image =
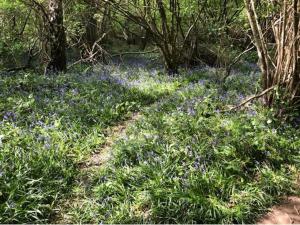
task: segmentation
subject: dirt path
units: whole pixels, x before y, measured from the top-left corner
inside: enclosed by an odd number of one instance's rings
[[[284,199],[282,203],[271,208],[270,212],[258,220],[257,224],[300,224],[300,198],[295,196],[292,196],[285,199]]]
[[[106,132],[105,130],[106,135],[105,142],[99,148],[99,150],[93,153],[86,162],[83,162],[80,166],[81,170],[86,170],[95,169],[100,167],[104,165],[110,159],[111,155],[112,146],[116,140],[122,137],[126,134],[126,130],[130,124],[132,124],[136,121],[142,116],[139,112],[135,112],[128,120],[123,121],[112,127],[107,128]]]
[[[108,127],[105,133],[106,137],[104,143],[100,146],[98,150],[92,154],[87,160],[79,164],[79,167],[81,172],[76,182],[77,184],[75,190],[71,190],[72,193],[68,199],[63,199],[56,210],[56,213],[54,217],[50,222],[53,224],[61,224],[72,223],[72,215],[67,214],[70,208],[81,208],[83,204],[85,204],[86,191],[89,189],[91,181],[92,175],[97,174],[97,170],[100,170],[110,159],[112,155],[112,146],[118,139],[123,137],[126,133],[127,128],[141,117],[141,112],[134,112],[128,120],[122,121],[114,126]]]
[[[101,170],[111,158],[112,154],[112,150],[113,145],[116,141],[124,136],[128,127],[142,117],[142,109],[140,112],[136,112],[132,114],[130,118],[115,125],[116,126],[108,127],[104,133],[106,138],[103,144],[99,147],[97,151],[91,154],[89,158],[85,161],[79,164],[80,172],[74,188],[69,192],[71,192],[68,198],[63,200],[58,204],[55,215],[50,219],[50,223],[55,224],[62,224],[73,223],[73,215],[70,215],[70,209],[81,209],[86,202],[84,201],[88,198],[89,192],[92,187],[91,181],[93,180],[93,177],[97,176],[99,170]],[[145,107],[144,109],[153,107],[159,105],[164,101],[168,101],[175,95],[179,92],[188,87],[181,87],[172,94],[161,98],[161,99]]]

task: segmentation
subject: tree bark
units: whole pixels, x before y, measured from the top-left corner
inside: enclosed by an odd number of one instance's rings
[[[47,74],[51,73],[66,72],[66,36],[64,28],[63,17],[63,7],[62,0],[49,0],[48,7],[48,21],[47,28],[48,35],[47,33],[48,40],[50,61],[47,66],[45,72]]]
[[[245,0],[245,5],[247,10],[248,18],[252,31],[254,42],[256,46],[259,58],[260,63],[260,67],[262,71],[263,88],[265,89],[269,87],[269,74],[270,72],[268,66],[269,64],[267,54],[266,43],[264,42],[264,38],[261,29],[260,25],[258,23],[258,17],[256,13],[254,0]]]
[[[98,22],[95,18],[95,14],[97,13],[98,7],[97,2],[94,0],[86,0],[85,3],[87,4],[88,8],[87,14],[85,16],[85,22],[86,20],[85,27],[85,37],[87,45],[90,51],[90,48],[91,50],[94,44],[97,40],[99,36],[98,33]]]
[[[265,95],[265,100],[269,107],[275,104],[280,104],[279,115],[285,114],[293,110],[300,110],[300,60],[300,34],[299,36],[300,26],[299,21],[300,9],[299,0],[283,0],[279,2],[275,1],[266,1],[272,9],[269,13],[268,19],[272,27],[271,31],[275,39],[275,44],[273,44],[275,50],[275,54],[272,50],[267,47],[269,43],[268,37],[263,35],[261,23],[259,23],[254,0],[245,0],[245,3],[248,15],[249,22],[252,30],[254,43],[255,43],[260,61],[260,66],[262,71],[263,89],[266,90],[271,87],[275,87],[279,94],[276,98],[274,92],[271,92]],[[278,96],[281,98],[277,102]]]

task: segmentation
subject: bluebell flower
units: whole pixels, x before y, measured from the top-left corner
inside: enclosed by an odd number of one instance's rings
[[[246,97],[242,94],[239,94],[238,97],[239,100],[242,100]]]
[[[199,161],[195,161],[193,165],[193,166],[195,169],[199,169],[201,164],[200,163]]]
[[[197,155],[193,164],[193,167],[198,170],[199,169],[202,167],[203,161],[202,163],[203,160],[201,156]]]
[[[59,91],[61,95],[64,95],[66,91],[66,88],[64,86],[60,88]]]
[[[5,113],[3,117],[4,120],[11,121],[16,121],[17,117],[15,113],[10,111],[9,111]]]
[[[71,90],[73,91],[71,91],[73,95],[78,95],[78,93],[79,93],[77,88],[73,89]]]
[[[194,108],[195,107],[189,107],[188,110],[188,115],[193,116],[197,113],[196,112]]]
[[[44,145],[45,149],[49,150],[51,147],[50,143],[46,142]]]
[[[100,182],[102,183],[106,181],[107,181],[107,177],[105,176],[101,176],[99,179]]]
[[[251,109],[252,110],[248,110],[247,114],[252,117],[252,116],[256,116],[257,114],[257,112],[255,110]]]
[[[7,203],[8,207],[11,208],[15,208],[16,205],[15,202],[14,202],[11,200],[10,199]]]
[[[229,94],[225,93],[219,96],[219,100],[223,102],[227,100],[228,96],[228,95]]]
[[[202,164],[199,169],[202,173],[206,173],[206,166],[203,164]]]
[[[200,80],[199,79],[198,84],[203,85],[204,85],[206,81],[204,80]]]
[[[193,151],[191,147],[192,146],[186,146],[187,151],[187,155],[190,157],[194,156],[193,155]]]
[[[142,159],[140,155],[138,153],[137,155],[137,160],[140,162]]]

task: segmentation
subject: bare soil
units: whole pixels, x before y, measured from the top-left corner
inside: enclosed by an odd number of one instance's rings
[[[108,128],[108,130],[106,130],[107,136],[106,134],[106,139],[103,145],[101,146],[100,146],[99,150],[95,152],[90,156],[88,160],[81,165],[81,169],[89,169],[93,168],[100,167],[106,163],[111,157],[111,148],[115,141],[125,135],[127,127],[131,124],[132,124],[140,118],[140,113],[136,112],[127,120],[123,121],[112,127]]]
[[[273,207],[271,209],[269,212],[258,220],[257,224],[300,224],[300,198],[295,196],[291,196],[284,199],[283,200],[280,204]]]

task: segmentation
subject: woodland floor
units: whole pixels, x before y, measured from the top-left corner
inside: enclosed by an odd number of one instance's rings
[[[77,182],[83,186],[87,187],[89,182],[88,173],[93,173],[93,170],[98,169],[108,163],[111,157],[113,149],[113,145],[115,141],[123,137],[126,133],[127,128],[132,125],[143,116],[139,113],[134,113],[129,119],[120,123],[115,126],[109,128],[106,134],[107,134],[104,144],[95,152],[84,162],[80,166],[81,170],[85,172],[85,176],[80,177],[81,180]],[[281,200],[280,203],[275,205],[267,210],[267,213],[257,220],[256,224],[300,224],[300,197],[296,196],[289,196]],[[80,198],[76,198],[76,196],[72,196],[75,197],[62,203],[64,207],[57,214],[55,218],[52,222],[55,224],[59,224],[71,222],[72,221],[68,219],[68,215],[63,211],[68,207],[80,207]]]
[[[101,169],[101,167],[105,167],[107,163],[108,163],[112,156],[112,147],[115,141],[125,136],[127,127],[131,125],[137,120],[141,117],[141,113],[135,112],[130,118],[117,124],[114,126],[107,129],[104,143],[100,146],[98,150],[92,153],[88,159],[84,162],[80,163],[79,165],[82,175],[78,178],[77,182],[80,187],[79,188],[85,187],[88,188],[90,180],[89,177],[97,170]],[[64,200],[61,204],[61,206],[55,216],[51,222],[55,224],[63,224],[68,223],[73,221],[69,219],[67,213],[65,210],[69,207],[80,207],[81,201],[80,196],[76,196],[79,194],[74,193],[72,197],[69,199]]]
[[[262,107],[259,101],[247,105],[239,111],[222,113],[221,111],[239,103],[248,96],[259,91],[259,75],[255,66],[246,62],[235,70],[225,83],[219,83],[222,74],[220,69],[211,68],[181,69],[180,76],[170,77],[165,75],[160,67],[148,59],[130,57],[114,64],[85,69],[78,73],[78,68],[68,74],[55,78],[43,77],[35,74],[3,75],[0,84],[1,89],[0,110],[4,118],[0,124],[0,145],[4,150],[0,154],[0,223],[35,222],[72,223],[240,223],[248,222],[271,223],[297,223],[300,200],[296,197],[290,197],[282,205],[271,208],[283,196],[297,196],[299,189],[295,181],[299,173],[299,127],[277,121],[272,112]]]
[[[113,146],[114,142],[123,137],[124,137],[129,126],[131,126],[138,120],[143,116],[138,112],[136,112],[127,120],[120,123],[115,126],[109,128],[106,134],[107,134],[104,144],[95,152],[84,162],[80,166],[81,170],[85,172],[85,176],[80,177],[79,184],[83,186],[88,187],[89,177],[88,173],[93,173],[93,170],[98,169],[104,166],[108,163],[112,156]],[[259,218],[256,223],[259,224],[300,224],[300,197],[296,196],[289,196],[280,200],[280,203],[275,205],[267,210],[267,213]],[[80,207],[80,198],[76,198],[76,196],[72,196],[75,197],[64,202],[63,201],[63,206],[52,222],[55,224],[59,224],[71,222],[73,220],[69,220],[68,216],[64,210],[67,207]]]
[[[88,174],[94,172],[101,167],[106,166],[112,156],[113,146],[116,141],[121,138],[125,136],[128,127],[133,126],[136,121],[140,119],[143,115],[139,112],[135,112],[130,118],[114,126],[109,128],[106,132],[106,136],[104,144],[95,152],[84,162],[80,164],[80,168],[84,173],[85,175],[81,177],[78,183],[83,186],[88,187],[89,178]],[[268,209],[266,214],[261,216],[256,223],[259,224],[300,224],[300,197],[296,196],[289,196],[279,200],[281,202]],[[75,194],[72,199],[69,199],[61,204],[64,204],[52,222],[55,224],[69,223],[73,220],[69,220],[68,216],[64,210],[68,207],[80,207],[80,196],[78,199]]]

